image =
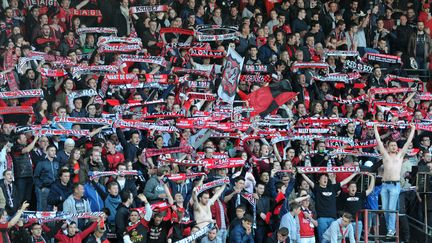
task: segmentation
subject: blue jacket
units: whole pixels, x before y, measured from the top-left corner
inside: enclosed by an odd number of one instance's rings
[[[278,56],[278,53],[271,49],[267,43],[266,45],[264,45],[259,48],[259,52],[258,57],[263,64],[270,64],[270,59],[273,55]]]
[[[50,161],[47,159],[38,163],[37,164],[34,173],[34,180],[36,187],[40,188],[45,187],[49,188],[56,180],[58,176],[59,164],[56,160]]]
[[[109,194],[105,200],[105,207],[109,209],[110,213],[110,217],[109,215],[108,220],[110,223],[114,223],[115,221],[117,209],[118,207],[121,203],[121,199],[119,195],[116,196],[118,197],[113,197],[110,195]]]
[[[90,206],[92,212],[101,212],[104,207],[104,202],[102,198],[105,195],[101,195],[97,192],[100,191],[105,192],[105,188],[101,185],[97,183],[92,184],[91,182],[87,182],[84,186],[84,190],[85,190],[84,196],[89,200]]]
[[[189,180],[184,183],[179,184],[175,182],[171,181],[169,181],[170,188],[172,189],[172,195],[176,195],[178,193],[182,194],[183,197],[185,201],[188,201],[191,197],[193,186],[192,188],[192,184]]]
[[[254,240],[252,236],[252,233],[248,235],[247,235],[245,230],[241,224],[233,228],[233,229],[230,233],[230,243],[254,243]]]
[[[286,197],[285,201],[282,206],[280,213],[279,212],[280,217],[281,217],[287,213],[289,212],[289,202],[288,198],[291,193],[294,189],[295,182],[296,182],[295,178],[291,178],[289,183],[285,191],[285,197]],[[268,185],[271,195],[272,198],[276,198],[278,194],[275,184],[279,181],[272,177],[269,182]]]
[[[282,217],[279,229],[283,227],[287,228],[289,233],[289,237],[291,241],[295,242],[299,242],[300,240],[300,226],[298,217],[295,217],[289,212]]]
[[[62,150],[57,152],[56,158],[59,162],[60,163],[60,167],[65,166],[67,164],[69,157],[65,152],[66,151]]]

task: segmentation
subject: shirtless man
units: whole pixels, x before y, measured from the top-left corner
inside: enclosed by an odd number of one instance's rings
[[[209,224],[213,222],[211,210],[210,208],[214,203],[220,196],[225,189],[226,185],[224,185],[216,190],[215,194],[210,198],[209,192],[207,191],[202,192],[198,197],[196,190],[198,186],[200,186],[203,184],[204,176],[203,176],[196,187],[193,189],[192,196],[194,212],[194,216],[197,226],[201,229]]]
[[[414,136],[415,132],[415,125],[410,123],[411,131],[406,142],[401,150],[398,151],[397,141],[389,141],[387,145],[388,151],[384,146],[382,142],[376,125],[374,125],[374,131],[378,146],[378,148],[383,157],[383,165],[384,169],[383,176],[383,181],[381,193],[382,207],[383,210],[395,210],[399,199],[400,189],[401,191],[400,182],[400,176],[403,160],[403,159]],[[395,229],[396,218],[396,214],[392,213],[386,213],[385,215],[387,230],[387,236],[394,236],[396,232]]]

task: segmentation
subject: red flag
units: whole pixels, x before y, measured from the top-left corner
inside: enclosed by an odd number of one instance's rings
[[[283,84],[275,83],[275,85],[271,85],[263,87],[254,92],[249,95],[248,99],[250,106],[254,108],[255,112],[260,114],[261,116],[265,116],[270,113],[277,108],[290,100],[295,98],[298,94],[295,92],[284,92]]]

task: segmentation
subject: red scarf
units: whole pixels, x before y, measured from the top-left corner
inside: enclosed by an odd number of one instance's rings
[[[75,48],[74,47],[76,43],[76,41],[74,38],[71,42],[69,39],[66,39],[65,41],[67,45],[71,48]]]
[[[342,243],[346,243],[345,237],[347,233],[348,229],[347,227],[345,230],[346,231],[343,231],[343,227],[342,226],[338,226],[340,227],[340,231],[342,235]]]
[[[309,93],[306,87],[303,87],[303,92],[304,102],[307,110],[309,110],[310,104],[310,98]]]
[[[290,58],[292,58],[294,55],[297,49],[294,45],[290,46],[292,45],[287,45],[287,48],[286,49],[288,53]]]

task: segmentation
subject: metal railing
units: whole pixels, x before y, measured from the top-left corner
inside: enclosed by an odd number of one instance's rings
[[[404,217],[407,217],[409,226],[410,228],[410,241],[413,242],[431,243],[432,241],[432,227],[427,225],[423,222],[419,220],[408,215],[404,215]]]
[[[357,225],[358,225],[360,213],[361,214],[363,215],[363,232],[364,242],[367,243],[369,242],[369,237],[373,238],[373,241],[378,242],[383,239],[394,239],[396,243],[399,243],[400,239],[399,234],[399,213],[398,211],[390,210],[372,210],[364,209],[356,213],[356,223],[355,236],[356,240],[360,239]],[[396,215],[396,232],[395,236],[390,237],[386,235],[387,234],[381,235],[379,234],[380,230],[380,219],[379,215],[381,215],[385,213],[395,213]],[[378,217],[375,217],[374,231],[374,235],[370,235],[369,232],[369,216],[370,214],[374,214]]]

